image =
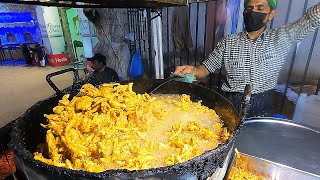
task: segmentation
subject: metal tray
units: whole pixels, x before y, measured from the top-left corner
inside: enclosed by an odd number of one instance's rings
[[[316,180],[320,179],[320,176],[303,171],[287,166],[267,160],[249,155],[243,153],[239,153],[243,162],[244,160],[246,164],[250,163],[250,167],[255,169],[246,169],[249,171],[258,172],[259,175],[267,179],[278,180]]]
[[[307,172],[312,173],[316,175],[320,175],[320,132],[309,127],[289,121],[271,118],[256,118],[252,119],[249,119],[245,121],[240,134],[236,139],[235,146],[240,152],[264,159]]]

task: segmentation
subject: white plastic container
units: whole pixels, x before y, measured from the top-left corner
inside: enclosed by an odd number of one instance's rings
[[[305,106],[305,102],[307,97],[307,94],[303,93],[301,93],[296,104],[295,111],[293,117],[293,121],[297,122],[301,122],[303,119],[303,114]]]

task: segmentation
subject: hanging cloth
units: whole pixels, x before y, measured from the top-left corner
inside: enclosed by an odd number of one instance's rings
[[[173,41],[176,51],[180,51],[184,49],[188,49],[193,47],[192,41],[192,37],[190,29],[189,9],[188,6],[180,6],[182,7],[177,7],[174,9],[173,16],[173,22],[172,27],[173,27],[172,31]]]
[[[141,59],[140,52],[139,48],[134,55],[133,55],[130,67],[130,69],[129,73],[132,78],[136,78],[140,77],[144,74],[144,70],[143,65]]]
[[[244,8],[244,0],[240,0],[240,5],[238,13],[238,19],[236,32],[238,33],[243,31],[244,29],[244,20],[243,16]]]
[[[227,6],[226,10],[227,18],[225,27],[224,31],[224,35],[226,35],[233,34],[237,32],[237,27],[239,16],[240,4],[241,0],[228,0],[227,2]]]

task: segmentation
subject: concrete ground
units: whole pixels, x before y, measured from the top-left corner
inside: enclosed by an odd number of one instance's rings
[[[0,82],[1,86],[0,91],[0,128],[13,120],[17,118],[21,115],[30,107],[38,101],[47,98],[55,93],[53,89],[49,86],[45,79],[46,75],[52,72],[54,72],[68,67],[52,67],[48,66],[44,67],[36,67],[14,66],[0,66]],[[71,72],[52,78],[59,88],[65,88],[72,85],[73,75]]]

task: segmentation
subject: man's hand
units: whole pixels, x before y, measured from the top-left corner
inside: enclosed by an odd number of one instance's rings
[[[87,66],[87,70],[90,72],[93,72],[94,70],[91,66]]]
[[[177,66],[175,69],[174,75],[175,74],[182,75],[189,74],[193,74],[194,76],[193,69],[195,67],[191,66]]]
[[[179,75],[190,74],[194,75],[197,79],[201,79],[206,77],[210,74],[206,67],[203,65],[201,65],[196,67],[192,66],[177,66],[174,73]]]

